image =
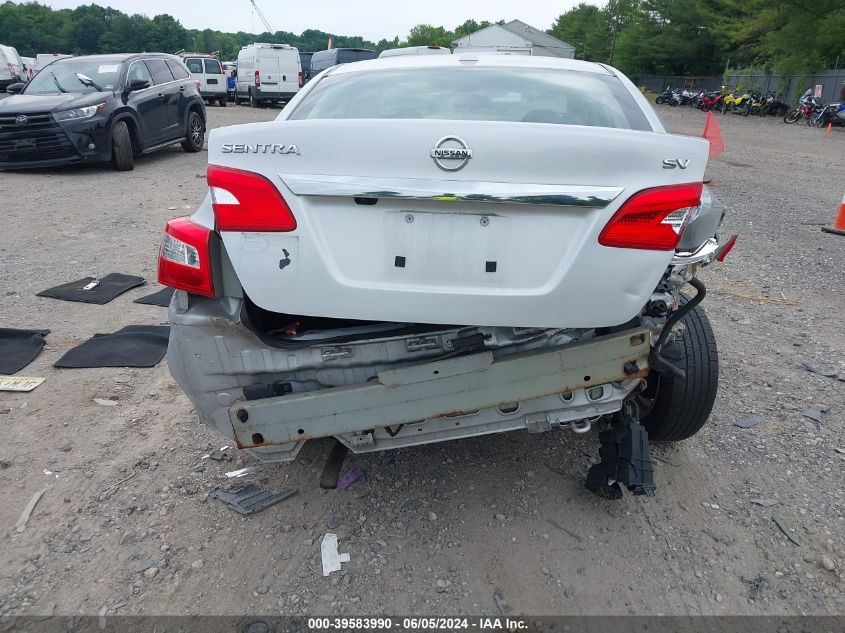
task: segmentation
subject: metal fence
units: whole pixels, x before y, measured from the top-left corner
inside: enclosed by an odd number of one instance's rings
[[[644,86],[648,91],[660,93],[668,86],[675,88],[683,88],[712,91],[718,90],[720,86],[725,85],[731,89],[757,89],[765,94],[770,90],[783,95],[784,100],[789,103],[796,102],[805,91],[818,85],[822,86],[821,101],[826,102],[845,99],[845,69],[829,69],[818,71],[808,76],[765,74],[747,74],[737,71],[724,76],[689,76],[667,75],[643,75],[634,82],[640,86]]]

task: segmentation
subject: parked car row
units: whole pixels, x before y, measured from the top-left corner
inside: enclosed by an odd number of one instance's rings
[[[376,58],[374,50],[343,47],[304,54],[286,44],[256,43],[242,47],[236,62],[222,63],[216,55],[181,51],[176,55],[157,53],[79,56],[39,55],[36,59],[21,58],[13,47],[0,46],[0,84],[14,95],[0,102],[0,169],[16,169],[88,162],[111,162],[117,170],[133,170],[135,157],[179,142],[190,153],[202,149],[206,124],[205,102],[225,106],[230,95],[237,104],[246,101],[252,107],[291,100],[310,78],[331,67]],[[448,48],[430,46],[395,49],[382,52],[381,57],[408,55],[449,54]]]

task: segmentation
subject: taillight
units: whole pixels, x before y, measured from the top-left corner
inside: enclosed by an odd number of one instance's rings
[[[303,73],[300,71],[298,74],[298,84],[299,88],[302,88],[304,84],[303,83]]]
[[[257,70],[254,73],[254,83],[255,87],[259,87],[261,86],[260,77],[260,72],[261,71]]]
[[[201,81],[196,79],[194,81],[197,89],[198,91],[201,87]]]
[[[159,254],[158,273],[158,281],[163,285],[203,296],[215,297],[209,247],[212,231],[193,222],[188,217],[174,218],[167,223]]]
[[[287,203],[272,182],[260,174],[216,165],[209,165],[207,169],[207,181],[211,191],[217,229],[223,231],[236,231],[283,232],[296,230],[297,223]]]
[[[602,231],[598,240],[601,245],[611,247],[652,250],[674,250],[679,242],[691,212],[700,205],[702,183],[690,183],[647,189],[636,193],[618,210]]]

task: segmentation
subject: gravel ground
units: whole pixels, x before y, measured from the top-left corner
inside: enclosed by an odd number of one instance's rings
[[[124,325],[164,322],[166,310],[130,302],[154,289],[156,250],[166,218],[190,212],[204,193],[204,154],[189,155],[176,148],[140,159],[131,174],[96,166],[2,174],[4,228],[0,237],[0,326],[51,328],[44,352],[22,373],[47,379],[31,394],[0,394],[0,482],[3,492],[0,544],[0,614],[328,614],[496,614],[507,607],[515,614],[839,614],[845,612],[841,574],[845,561],[843,525],[845,382],[806,370],[802,364],[845,374],[845,337],[842,329],[845,239],[821,233],[819,227],[832,221],[843,193],[845,129],[829,135],[802,125],[728,115],[720,119],[728,150],[708,168],[713,187],[730,209],[724,232],[742,234],[728,261],[701,272],[710,293],[705,303],[721,346],[722,380],[711,424],[686,443],[655,448],[657,495],[612,502],[596,498],[582,488],[583,475],[598,455],[595,436],[509,434],[352,458],[367,478],[345,491],[321,494],[316,483],[330,443],[312,442],[290,466],[263,466],[249,479],[272,489],[296,485],[299,495],[246,519],[207,497],[208,490],[225,483],[224,472],[253,462],[236,451],[230,464],[201,459],[225,442],[196,423],[190,404],[170,379],[165,363],[154,369],[58,370],[51,363],[95,332],[110,332]],[[102,307],[34,297],[37,291],[69,280],[110,271],[142,275],[151,282]],[[352,560],[327,579],[320,574],[320,538],[333,531]],[[692,109],[660,109],[673,132],[700,135],[705,115]],[[276,111],[208,108],[211,126],[272,119]],[[47,489],[21,534],[12,528],[28,500],[40,489]],[[815,403],[829,408],[817,421],[802,414]],[[761,423],[743,430],[736,423],[757,416]],[[101,406],[94,398],[116,400],[116,406]],[[777,502],[769,508],[753,503],[759,498]]]

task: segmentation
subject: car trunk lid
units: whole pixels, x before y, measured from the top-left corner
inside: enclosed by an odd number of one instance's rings
[[[707,141],[661,133],[592,127],[525,123],[425,120],[305,120],[246,125],[214,130],[210,139],[210,163],[261,174],[279,190],[298,224],[292,232],[222,230],[221,237],[239,280],[251,300],[266,310],[329,317],[402,322],[547,327],[592,327],[623,323],[640,311],[668,265],[672,252],[606,247],[597,243],[600,231],[630,195],[647,188],[702,181],[707,159]]]

